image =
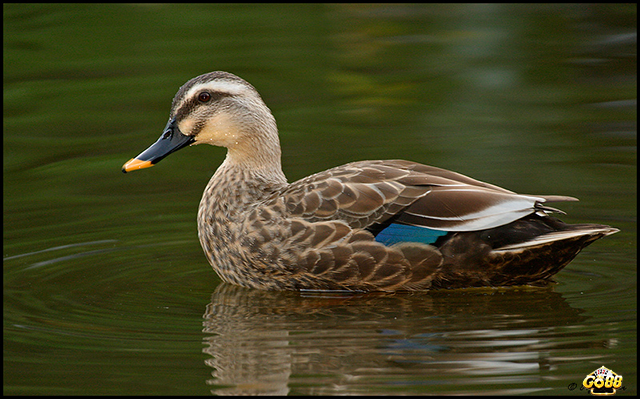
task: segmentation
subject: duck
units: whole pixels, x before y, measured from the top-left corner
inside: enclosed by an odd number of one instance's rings
[[[565,213],[547,203],[578,200],[574,197],[553,195],[524,195],[447,170],[406,160],[372,160],[347,163],[289,183],[282,169],[280,140],[275,118],[255,88],[245,80],[229,72],[215,71],[192,78],[180,87],[172,101],[169,119],[159,139],[140,154],[122,165],[125,173],[150,167],[174,152],[188,146],[206,144],[227,148],[226,156],[205,188],[197,214],[198,238],[210,265],[224,282],[249,288],[267,290],[312,291],[387,292],[530,285],[545,285],[584,248],[598,239],[619,232],[617,228],[600,224],[566,224],[551,214]]]

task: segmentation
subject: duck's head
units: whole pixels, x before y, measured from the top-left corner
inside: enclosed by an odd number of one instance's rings
[[[272,158],[279,164],[280,150],[276,124],[273,116],[254,87],[244,80],[230,73],[220,71],[216,71],[193,78],[181,87],[173,99],[169,120],[160,138],[148,148],[123,166],[122,171],[127,172],[152,166],[170,154],[186,146],[204,143],[228,148],[228,158],[235,162],[261,164]]]

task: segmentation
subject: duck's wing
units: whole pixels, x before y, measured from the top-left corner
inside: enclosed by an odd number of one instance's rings
[[[535,212],[548,212],[557,210],[541,205],[547,201],[576,201],[576,198],[561,196],[543,196],[523,195],[446,170],[407,161],[387,160],[355,162],[324,171],[290,184],[283,194],[284,201],[291,216],[300,217],[310,222],[337,220],[345,222],[353,228],[368,228],[375,233],[392,223],[399,225],[419,226],[439,231],[477,231],[504,225]]]

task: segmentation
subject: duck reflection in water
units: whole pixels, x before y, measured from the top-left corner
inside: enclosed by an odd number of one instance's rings
[[[222,283],[214,292],[204,315],[204,352],[211,356],[205,363],[212,368],[211,391],[220,395],[253,394],[298,394],[305,395],[366,394],[392,394],[402,392],[425,393],[421,385],[452,387],[464,380],[462,393],[485,392],[489,384],[496,392],[511,393],[514,384],[530,393],[548,388],[543,378],[561,362],[553,355],[570,344],[574,352],[609,344],[597,340],[589,330],[572,333],[570,343],[562,326],[581,324],[586,318],[581,310],[571,308],[562,296],[550,288],[524,287],[513,289],[478,288],[455,290],[436,290],[425,293],[307,294],[249,289]]]

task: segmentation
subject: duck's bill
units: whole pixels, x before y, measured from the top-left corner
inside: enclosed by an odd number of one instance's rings
[[[151,167],[170,154],[194,142],[194,138],[183,134],[178,128],[175,119],[170,120],[165,128],[163,133],[157,141],[144,151],[124,164],[122,170],[125,173],[135,170]]]

